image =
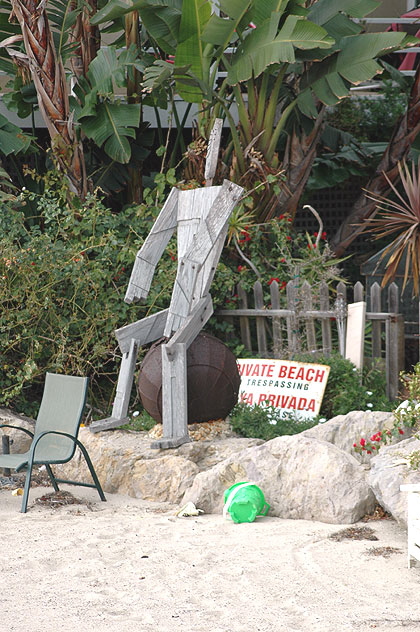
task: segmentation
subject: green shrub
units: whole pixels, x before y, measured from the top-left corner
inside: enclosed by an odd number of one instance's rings
[[[167,305],[171,292],[176,266],[169,254],[163,259],[147,306],[128,306],[123,300],[134,256],[144,237],[149,231],[159,208],[149,205],[127,207],[117,214],[108,209],[97,194],[89,194],[84,203],[72,198],[59,173],[50,172],[43,179],[46,188],[42,194],[27,191],[13,204],[3,205],[0,222],[1,233],[0,284],[0,404],[32,415],[36,413],[34,401],[38,402],[46,371],[88,375],[91,383],[90,401],[106,415],[111,406],[120,356],[113,331],[128,322],[132,322]],[[29,221],[28,208],[32,209],[33,215]]]
[[[281,416],[281,412],[277,409],[271,406],[263,406],[257,405],[249,406],[243,403],[238,403],[233,410],[230,416],[231,425],[233,430],[241,436],[248,437],[259,438],[265,440],[269,440],[279,436],[296,434],[314,426],[319,422],[316,420],[300,420],[290,414],[285,418]]]
[[[378,364],[365,368],[362,374],[357,369],[349,360],[344,358],[339,353],[334,353],[329,356],[317,356],[315,360],[312,356],[300,356],[299,361],[314,362],[330,366],[330,371],[320,411],[320,416],[329,419],[337,415],[344,414],[354,410],[393,410],[393,405],[386,396],[386,379],[384,369]]]

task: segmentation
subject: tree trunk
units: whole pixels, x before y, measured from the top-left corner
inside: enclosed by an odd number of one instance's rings
[[[141,203],[143,195],[142,178],[142,168],[139,164],[139,167],[128,167],[129,178],[128,189],[129,200],[134,203]],[[125,16],[125,36],[127,49],[133,45],[140,49],[139,24],[139,16],[138,11],[133,11]],[[132,74],[127,77],[127,99],[128,103],[141,103],[140,87],[141,77],[140,73],[137,69],[133,69]]]
[[[91,25],[90,18],[97,13],[97,0],[86,0],[81,10],[78,15],[69,40],[78,44],[74,51],[71,58],[71,64],[74,75],[78,78],[81,76],[86,76],[91,61],[96,57],[100,47],[100,31],[98,26]],[[77,1],[73,0],[71,8],[72,11],[77,9]]]
[[[75,136],[72,118],[69,108],[68,91],[64,70],[61,59],[57,59],[52,34],[50,29],[44,1],[30,0],[11,0],[13,12],[19,22],[22,32],[26,52],[26,56],[16,53],[15,60],[19,63],[24,63],[29,69],[36,88],[39,107],[51,138],[52,149],[60,166],[68,178],[71,190],[82,198],[86,195],[86,177],[83,151]]]
[[[391,138],[374,175],[365,188],[375,196],[385,196],[390,189],[387,181],[384,176],[384,172],[393,184],[399,177],[398,163],[407,157],[412,143],[420,131],[420,67],[418,65],[406,112],[400,117],[395,125]],[[341,225],[330,244],[336,255],[341,256],[352,242],[364,229],[363,222],[371,217],[377,206],[377,202],[367,198],[363,192],[355,202],[350,213]]]
[[[282,186],[282,190],[278,196],[277,214],[287,214],[293,219],[296,213],[300,199],[307,183],[316,154],[318,144],[321,134],[325,108],[323,106],[320,110],[311,133],[307,136],[301,131],[300,135],[294,131],[288,139],[286,147],[282,166],[285,171],[285,175],[286,179]],[[274,213],[270,216],[273,217]]]

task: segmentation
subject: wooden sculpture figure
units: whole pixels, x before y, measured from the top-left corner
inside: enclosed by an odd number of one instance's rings
[[[178,268],[169,308],[116,330],[116,335],[122,355],[122,360],[111,418],[91,423],[92,432],[117,427],[127,422],[127,414],[138,348],[163,337],[167,338],[167,342],[161,345],[162,359],[162,408],[163,438],[152,443],[153,448],[173,448],[189,441],[187,409],[187,349],[213,313],[211,297],[209,291],[227,233],[229,218],[244,189],[226,179],[222,186],[211,186],[216,168],[223,120],[217,119],[209,140],[205,171],[206,187],[192,190],[172,189],[149,234],[137,254],[124,301],[130,303],[147,297],[156,266],[173,233],[177,230],[178,250]]]

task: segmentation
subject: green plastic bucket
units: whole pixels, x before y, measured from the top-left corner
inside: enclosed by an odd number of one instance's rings
[[[270,508],[269,504],[265,502],[265,498],[263,493],[259,487],[253,483],[249,482],[241,482],[233,485],[224,492],[224,503],[223,516],[226,517],[228,513],[234,523],[253,522],[257,516],[265,516]]]

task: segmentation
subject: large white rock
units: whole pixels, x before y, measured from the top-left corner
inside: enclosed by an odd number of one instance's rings
[[[24,453],[29,449],[32,439],[27,433],[9,428],[0,428],[0,436],[5,435],[9,436],[10,446],[10,453]],[[34,431],[35,421],[31,418],[13,413],[7,409],[0,409],[0,424],[7,424],[17,426],[28,430],[32,432]],[[1,451],[1,441],[0,443],[0,453]]]
[[[413,437],[402,441],[396,445],[382,447],[377,455],[371,461],[371,467],[367,475],[367,480],[381,506],[387,511],[403,526],[407,526],[407,494],[400,491],[400,484],[420,483],[420,470],[410,468],[409,461],[410,455],[420,457],[420,440]]]
[[[392,412],[376,411],[353,411],[345,415],[339,415],[324,423],[320,424],[303,432],[302,435],[315,438],[332,443],[341,449],[353,455],[359,462],[366,463],[370,463],[370,457],[365,453],[359,454],[354,451],[353,444],[357,442],[362,437],[367,439],[377,432],[382,431],[393,426],[394,422],[394,416]],[[396,442],[400,439],[396,437],[391,441]]]
[[[224,491],[233,484],[242,481],[252,481],[262,489],[267,501],[271,506],[270,514],[284,518],[313,520],[330,523],[353,523],[372,510],[376,500],[365,479],[364,470],[354,458],[330,443],[298,435],[276,438],[260,446],[249,448],[238,454],[231,456],[209,470],[196,475],[192,486],[184,495],[183,502],[192,501],[199,507],[210,513],[222,512]]]
[[[189,443],[172,450],[156,450],[150,448],[151,439],[144,433],[120,430],[107,431],[94,434],[85,428],[81,428],[79,438],[88,451],[103,489],[111,493],[121,493],[151,501],[165,501],[173,503],[179,503],[187,489],[191,486],[196,475],[201,471],[245,448],[263,443],[260,439],[232,438],[210,441],[201,441]],[[91,478],[84,458],[79,450],[69,463],[53,467],[59,477],[77,481],[90,482]]]

